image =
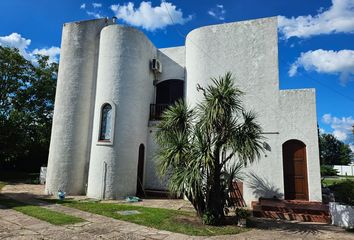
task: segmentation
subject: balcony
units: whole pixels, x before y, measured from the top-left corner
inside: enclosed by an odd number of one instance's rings
[[[152,121],[157,121],[161,120],[161,117],[164,110],[167,109],[170,104],[150,104],[150,116],[149,120]]]

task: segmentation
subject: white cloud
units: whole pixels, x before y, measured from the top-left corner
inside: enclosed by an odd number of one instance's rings
[[[335,117],[330,114],[324,114],[322,117],[322,122],[330,126],[333,130],[332,134],[339,140],[341,141],[345,141],[349,140],[352,133],[352,127],[354,124],[354,120],[352,116],[339,118]],[[352,143],[348,144],[354,145],[353,141]]]
[[[331,114],[324,114],[322,118],[322,121],[327,124],[330,124],[332,119],[332,118]]]
[[[183,17],[183,13],[181,9],[177,9],[177,7],[171,3],[163,1],[161,2],[160,6],[153,7],[151,2],[142,1],[137,9],[132,1],[124,5],[111,5],[111,9],[114,13],[116,17],[124,22],[137,27],[141,27],[146,30],[150,31],[154,31],[158,29],[162,29],[170,25],[177,24],[184,24],[192,19],[191,14],[187,17]]]
[[[6,36],[0,36],[0,45],[3,46],[14,48],[18,48],[21,54],[27,58],[28,56],[27,50],[26,50],[31,43],[31,40],[29,39],[23,38],[20,34],[16,33],[11,33],[10,35]]]
[[[208,11],[207,13],[211,16],[219,20],[225,20],[225,18],[226,10],[225,10],[223,5],[221,4],[217,4],[216,7],[213,8]]]
[[[352,151],[353,153],[354,151],[354,143],[350,143],[349,146]]]
[[[345,141],[348,137],[347,133],[343,131],[339,130],[334,130],[332,134],[339,140],[341,141]]]
[[[49,56],[49,62],[58,62],[59,59],[58,59],[60,52],[60,48],[58,47],[49,47],[51,48],[34,49],[32,52],[32,54],[38,54],[42,55]]]
[[[337,33],[354,33],[354,0],[332,0],[332,6],[328,9],[325,12],[323,8],[318,10],[318,14],[314,16],[311,15],[294,17],[289,18],[282,16],[278,16],[278,27],[280,32],[286,40],[292,37],[307,38],[315,35]]]
[[[86,14],[95,18],[102,18],[104,17],[99,9],[100,8],[102,8],[102,3],[94,2],[90,5],[86,5],[84,2],[79,8],[85,10]]]
[[[86,11],[86,13],[90,16],[92,16],[96,18],[103,18],[103,17],[100,13],[92,11]]]
[[[25,57],[26,59],[31,61],[34,62],[36,61],[35,55],[38,54],[45,55],[49,56],[49,61],[52,62],[58,62],[59,52],[60,52],[60,48],[56,47],[45,48],[39,49],[35,49],[31,52],[28,48],[32,41],[21,36],[22,35],[17,33],[13,33],[11,34],[7,36],[0,36],[0,46],[4,46],[14,48],[18,48],[21,55]]]
[[[102,3],[92,3],[93,8],[101,8],[102,7]]]
[[[341,82],[343,85],[349,80],[353,80],[354,72],[354,50],[342,50],[338,51],[318,49],[318,50],[301,53],[300,57],[292,64],[288,73],[290,77],[296,75],[298,68],[302,67],[307,71],[313,70],[319,73],[336,74],[340,75]]]

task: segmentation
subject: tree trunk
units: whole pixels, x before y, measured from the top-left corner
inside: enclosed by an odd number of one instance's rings
[[[207,203],[206,202],[207,207],[206,212],[210,213],[214,218],[215,222],[213,223],[216,225],[222,224],[224,219],[223,198],[221,190],[220,176],[221,172],[220,155],[220,149],[221,148],[217,147],[214,151],[214,166],[211,170],[210,181],[210,189],[208,194]]]

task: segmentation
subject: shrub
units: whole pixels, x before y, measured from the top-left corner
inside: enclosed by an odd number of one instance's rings
[[[326,165],[322,165],[320,168],[321,175],[322,177],[327,176],[336,176],[338,173],[339,172],[335,169],[333,169],[333,166]]]
[[[334,184],[335,185],[330,186],[330,188],[334,193],[334,197],[335,195],[336,202],[338,202],[349,205],[354,205],[354,180],[347,179],[342,181],[341,181]]]
[[[235,213],[238,218],[243,219],[248,218],[250,216],[250,212],[247,209],[243,208],[236,208]]]
[[[220,225],[221,223],[214,215],[214,214],[208,211],[204,213],[202,217],[203,224],[210,225]]]

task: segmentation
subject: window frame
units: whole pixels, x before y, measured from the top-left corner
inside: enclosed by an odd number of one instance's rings
[[[101,104],[100,105],[99,115],[98,124],[98,129],[97,144],[95,145],[113,145],[114,141],[114,137],[115,133],[114,128],[115,130],[116,109],[116,105],[113,102],[109,101],[105,101]],[[106,105],[110,105],[111,107],[111,136],[109,140],[101,139],[102,121],[103,113],[103,109]]]

